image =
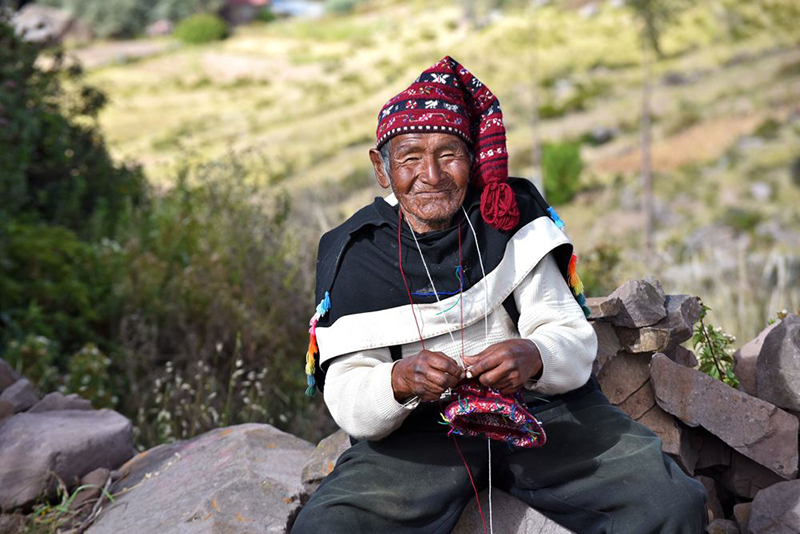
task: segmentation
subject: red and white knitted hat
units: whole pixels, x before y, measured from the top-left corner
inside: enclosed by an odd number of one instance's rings
[[[379,114],[376,135],[378,148],[395,136],[410,133],[447,133],[459,136],[473,148],[475,159],[472,172],[473,184],[482,190],[481,199],[481,213],[486,223],[500,230],[511,230],[517,226],[520,215],[515,196],[507,182],[508,174],[508,156],[506,146],[506,134],[499,102],[494,94],[478,79],[451,57],[446,56],[424,72],[406,89],[388,101]]]

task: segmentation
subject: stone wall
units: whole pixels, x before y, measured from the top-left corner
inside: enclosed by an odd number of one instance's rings
[[[12,525],[40,494],[51,492],[54,472],[71,488],[87,483],[95,491],[79,493],[75,522],[93,534],[127,531],[135,524],[137,532],[205,532],[254,533],[287,531],[305,502],[334,467],[339,456],[349,445],[349,438],[340,430],[316,446],[266,425],[250,424],[214,430],[194,439],[153,448],[126,461],[132,454],[129,421],[110,410],[91,410],[87,400],[53,393],[40,400],[28,381],[18,376],[0,359],[0,508],[15,515],[0,515],[0,531],[14,532]],[[791,314],[736,351],[736,373],[742,385],[736,390],[696,370],[695,354],[681,345],[690,339],[702,307],[697,297],[665,294],[655,278],[627,282],[608,297],[589,299],[590,319],[600,341],[594,370],[608,400],[662,437],[664,451],[675,459],[686,472],[704,484],[708,494],[709,532],[800,532],[800,483],[798,476],[798,416],[800,412],[800,317]],[[497,533],[567,532],[509,495],[495,489],[492,498]],[[454,532],[465,533],[482,529],[476,503],[471,502]],[[116,496],[112,504],[99,493],[102,486]]]

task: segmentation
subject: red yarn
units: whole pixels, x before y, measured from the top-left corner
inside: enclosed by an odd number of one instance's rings
[[[485,222],[490,225],[499,230],[507,231],[513,229],[518,225],[520,218],[520,214],[514,193],[510,186],[506,182],[501,183],[496,182],[490,183],[485,186],[481,195],[481,213]]]

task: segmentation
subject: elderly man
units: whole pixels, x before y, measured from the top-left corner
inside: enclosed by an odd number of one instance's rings
[[[479,81],[449,56],[427,70],[407,89],[389,101],[379,115],[376,147],[369,152],[378,182],[393,194],[366,207],[321,239],[317,273],[318,313],[313,317],[308,367],[310,385],[324,386],[324,397],[333,417],[354,442],[299,515],[293,533],[343,532],[450,532],[473,493],[492,485],[506,491],[577,533],[702,532],[705,521],[703,486],[685,475],[662,451],[659,437],[608,403],[590,372],[598,342],[585,313],[581,286],[574,269],[572,247],[557,216],[527,180],[508,178],[504,126],[497,98]],[[542,447],[521,448],[475,436],[454,437],[440,416],[455,387],[473,380],[509,402],[536,415],[547,437]]]

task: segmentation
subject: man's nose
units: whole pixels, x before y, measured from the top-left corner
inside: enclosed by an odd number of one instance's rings
[[[439,162],[435,155],[429,154],[423,158],[422,180],[432,185],[438,184],[441,180],[442,176],[442,170]]]

